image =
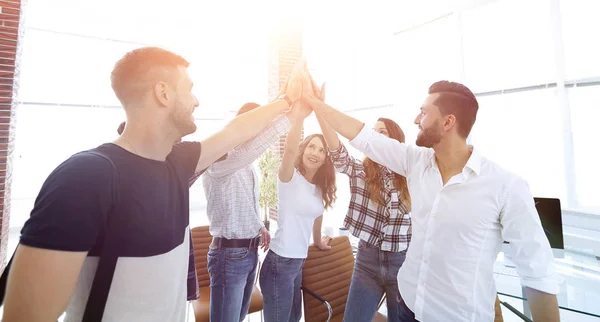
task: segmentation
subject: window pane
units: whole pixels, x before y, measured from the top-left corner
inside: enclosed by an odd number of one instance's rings
[[[576,186],[578,199],[581,209],[591,211],[600,212],[600,200],[598,192],[598,184],[600,181],[600,171],[597,169],[600,164],[600,155],[597,148],[598,144],[598,126],[597,122],[600,118],[600,86],[592,86],[588,87],[574,88],[568,91],[571,113],[572,128],[575,165]]]
[[[476,123],[473,130],[472,141],[475,148],[480,150],[483,155],[502,167],[523,177],[527,180],[535,197],[556,197],[564,201],[564,206],[568,207],[565,197],[566,193],[564,169],[563,142],[561,115],[554,89],[501,95],[490,96],[478,98],[480,106]]]
[[[549,19],[549,5],[547,0],[500,0],[463,13],[463,19],[465,75],[466,81],[474,92],[478,92],[546,83],[555,81],[555,71],[553,42]]]
[[[17,110],[18,128],[16,132],[14,157],[13,162],[13,177],[11,189],[11,198],[12,205],[10,225],[13,227],[22,225],[29,216],[34,200],[47,176],[62,162],[74,153],[93,148],[101,144],[114,140],[117,136],[117,127],[125,118],[123,110],[119,108],[103,108],[27,105],[20,105]]]
[[[115,63],[119,59],[128,51],[140,46],[119,42],[101,40],[35,30],[28,30],[25,37],[22,58],[19,96],[21,101],[28,102],[73,104],[120,105],[114,94],[110,85],[110,74]]]
[[[568,79],[577,79],[591,77],[600,77],[600,64],[598,64],[598,57],[600,57],[600,46],[598,46],[598,37],[600,30],[600,19],[598,19],[598,13],[600,13],[600,1],[596,0],[563,0],[560,2],[562,17],[563,35],[563,39],[565,51],[567,74]]]
[[[448,80],[461,81],[462,72],[461,68],[460,43],[457,21],[455,16],[451,16],[401,33],[397,35],[394,50],[394,61],[391,67],[393,71],[396,99],[401,101],[407,96],[417,92],[418,99],[422,101],[422,95],[433,82],[441,80]]]

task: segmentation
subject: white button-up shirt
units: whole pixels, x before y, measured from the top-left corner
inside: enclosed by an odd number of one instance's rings
[[[437,321],[493,321],[496,291],[493,275],[493,265],[504,241],[509,241],[514,252],[514,261],[523,285],[544,292],[554,294],[559,293],[550,245],[543,231],[530,189],[524,179],[503,169],[483,157],[474,149],[463,171],[453,177],[444,185],[432,149],[410,146],[364,128],[350,143],[374,161],[406,177],[412,200],[412,238],[405,261],[398,273],[399,290],[406,304],[415,314],[416,319],[422,322]]]

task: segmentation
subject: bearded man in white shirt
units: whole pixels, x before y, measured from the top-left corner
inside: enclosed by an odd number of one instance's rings
[[[527,297],[534,320],[548,322],[560,320],[556,295],[559,290],[555,275],[552,252],[541,225],[528,184],[524,179],[502,168],[479,154],[478,150],[466,143],[476,118],[478,103],[472,92],[462,84],[445,81],[433,83],[414,123],[420,128],[415,146],[407,145],[374,132],[359,121],[329,106],[315,97],[320,97],[317,89],[314,97],[308,97],[314,112],[339,133],[348,139],[352,145],[374,161],[407,178],[412,202],[412,239],[405,262],[398,273],[399,294],[403,309],[399,317],[399,321],[464,321],[474,322],[494,320],[494,302],[496,295],[493,273],[493,264],[504,240],[510,242],[515,252],[516,268],[527,291]]]

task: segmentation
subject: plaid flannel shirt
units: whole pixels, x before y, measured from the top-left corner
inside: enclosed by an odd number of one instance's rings
[[[394,173],[385,167],[380,166],[383,180],[382,187],[385,199],[385,204],[375,203],[370,199],[366,175],[362,162],[350,156],[347,150],[342,143],[336,151],[329,151],[330,157],[336,170],[349,176],[350,184],[351,198],[347,214],[344,221],[344,226],[349,229],[350,233],[360,239],[385,251],[397,252],[406,250],[411,240],[411,227],[410,210],[400,203],[400,196],[393,184]]]

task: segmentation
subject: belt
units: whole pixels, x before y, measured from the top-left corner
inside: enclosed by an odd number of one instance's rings
[[[258,248],[260,241],[260,236],[250,239],[229,239],[221,237],[213,237],[211,245],[217,248]]]

